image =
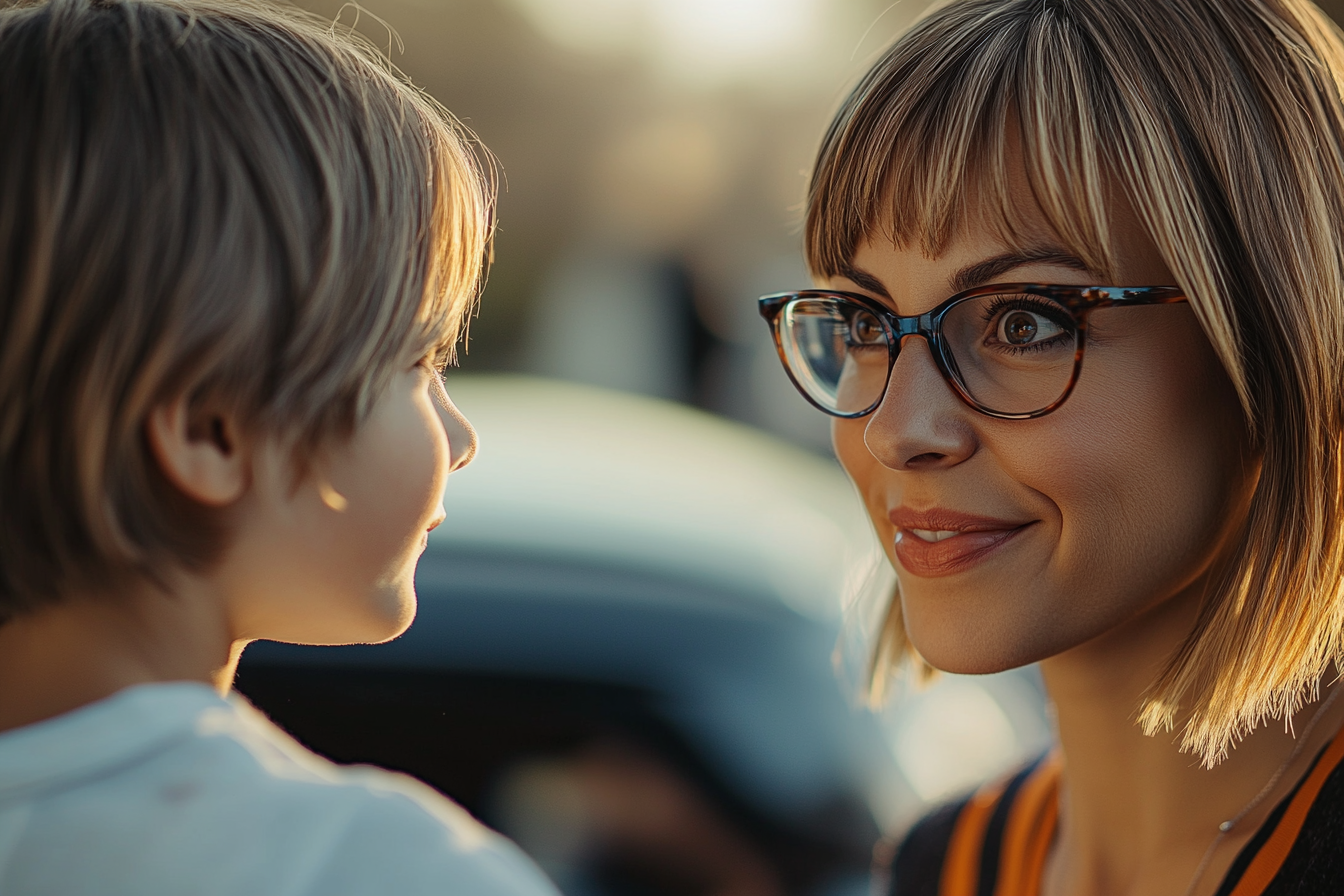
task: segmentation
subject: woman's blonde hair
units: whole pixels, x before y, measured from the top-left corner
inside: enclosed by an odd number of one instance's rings
[[[312,452],[352,432],[392,374],[421,356],[449,362],[478,292],[491,232],[494,169],[469,134],[439,105],[408,85],[375,50],[296,10],[245,0],[55,0],[0,10],[0,538],[0,622],[78,589],[102,590],[177,563],[193,569],[211,563],[228,537],[219,519],[171,488],[151,456],[142,431],[152,406],[176,397],[221,403],[233,409],[251,433],[291,444],[299,467]]]
[[[1206,598],[1195,629],[1154,682],[1139,716],[1149,734],[1185,719],[1182,744],[1211,764],[1266,717],[1291,715],[1344,654],[1344,492],[1341,462],[1344,386],[1344,109],[1341,105],[1344,51],[1339,30],[1307,0],[954,0],[926,14],[886,52],[845,101],[824,139],[810,188],[806,232],[809,263],[821,278],[842,274],[860,242],[877,232],[937,254],[976,207],[1009,246],[1022,249],[1022,223],[1007,190],[1013,164],[1022,166],[1045,217],[1069,247],[1097,272],[1114,272],[1116,247],[1108,230],[1107,197],[1118,187],[1175,273],[1241,400],[1249,432],[1264,462],[1232,567]],[[876,648],[875,683],[911,651],[895,600]]]

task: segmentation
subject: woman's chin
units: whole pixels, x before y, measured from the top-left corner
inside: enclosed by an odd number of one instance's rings
[[[915,648],[927,664],[941,672],[960,675],[984,675],[993,674],[1028,665],[1030,661],[1023,662],[964,650],[940,650],[936,648],[927,651],[916,644]]]
[[[1006,627],[990,625],[966,626],[961,624],[945,625],[907,618],[906,625],[910,643],[924,660],[935,669],[952,674],[977,675],[993,674],[1029,665],[1057,652],[1054,642],[1044,643],[1039,632],[1017,632]]]

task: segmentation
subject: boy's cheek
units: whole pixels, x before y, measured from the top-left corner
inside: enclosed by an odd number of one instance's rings
[[[254,514],[240,521],[240,536],[226,560],[233,568],[237,586],[228,589],[236,617],[247,620],[248,636],[314,643],[338,643],[385,640],[403,631],[414,615],[414,570],[425,543],[426,530],[439,516],[448,455],[447,440],[431,408],[417,406],[417,394],[392,389],[348,443],[330,452],[297,487],[255,496]],[[257,487],[265,492],[275,477],[258,477]]]

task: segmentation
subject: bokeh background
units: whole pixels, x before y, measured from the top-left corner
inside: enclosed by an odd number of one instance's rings
[[[300,0],[300,5],[359,30],[388,51],[395,64],[467,123],[497,158],[503,170],[496,263],[461,366],[464,372],[516,371],[551,376],[682,401],[768,430],[817,451],[828,451],[826,422],[798,399],[781,373],[752,299],[761,293],[805,286],[809,282],[800,259],[800,217],[806,177],[821,133],[844,92],[889,41],[929,4],[925,0],[365,0],[359,5],[332,0]],[[1344,0],[1320,4],[1338,19]]]
[[[396,64],[474,129],[502,166],[497,260],[461,366],[465,372],[515,371],[547,375],[683,401],[768,430],[816,450],[827,451],[826,423],[798,399],[780,372],[752,299],[761,293],[805,286],[809,282],[800,259],[800,209],[806,178],[821,132],[845,90],[894,36],[928,5],[926,0],[367,0],[358,6],[334,0],[301,0],[299,4],[360,31],[388,51]],[[1321,6],[1338,19],[1344,0],[1331,0]]]
[[[808,170],[822,129],[845,89],[889,40],[926,5],[922,0],[440,0],[365,0],[359,7],[334,0],[303,0],[302,5],[360,31],[389,52],[394,62],[476,131],[502,168],[497,256],[461,368],[468,373],[511,371],[551,376],[687,402],[776,433],[818,451],[828,451],[826,423],[797,397],[782,374],[752,300],[760,294],[809,284],[800,256],[800,209]]]

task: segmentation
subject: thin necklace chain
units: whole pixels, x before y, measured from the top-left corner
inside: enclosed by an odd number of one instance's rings
[[[1217,834],[1206,850],[1183,896],[1191,896],[1202,879],[1218,847],[1227,835],[1233,831],[1272,791],[1303,750],[1316,724],[1334,701],[1341,689],[1337,687],[1315,711],[1286,760],[1281,764],[1264,786],[1236,815],[1220,823]]]

